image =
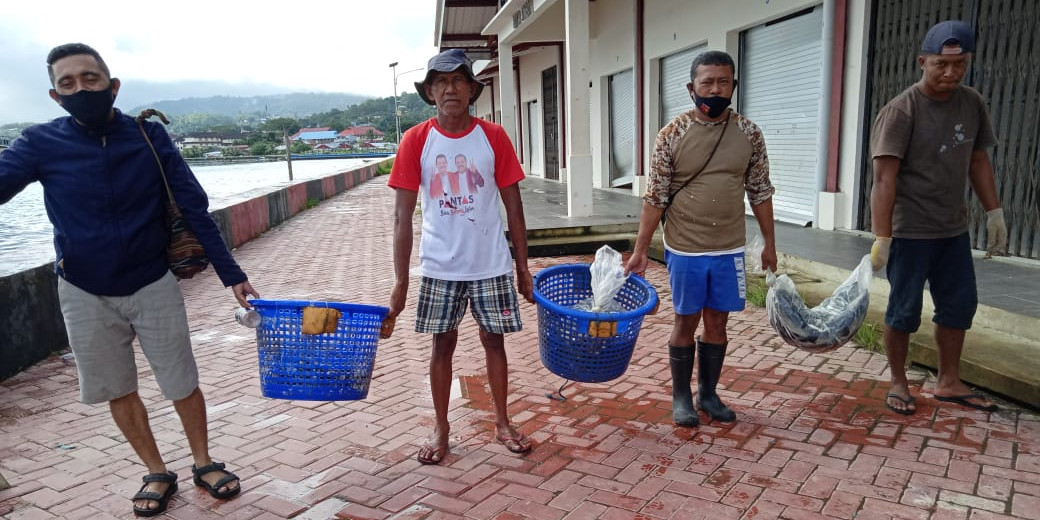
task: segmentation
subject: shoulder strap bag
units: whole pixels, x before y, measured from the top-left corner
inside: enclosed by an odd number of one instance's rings
[[[142,134],[157,162],[166,192],[165,209],[165,220],[170,237],[167,249],[167,261],[172,272],[179,279],[187,279],[204,270],[210,263],[204,249],[196,236],[191,230],[179,207],[176,203],[173,193],[168,183],[163,164],[143,125],[143,121],[154,115],[158,116],[164,124],[170,123],[165,115],[154,109],[145,109],[136,119]]]
[[[703,172],[706,167],[710,162],[715,154],[726,132],[732,113],[729,112],[720,135],[707,159],[700,169],[688,179],[676,190],[669,193],[667,204],[662,212],[661,219],[661,226],[665,224],[668,209],[669,209],[675,196],[681,191],[693,180]]]

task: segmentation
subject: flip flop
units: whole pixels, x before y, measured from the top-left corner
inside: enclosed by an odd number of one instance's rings
[[[427,465],[436,465],[443,461],[449,446],[437,446],[431,443],[426,443],[420,449],[415,459],[422,464]]]
[[[970,401],[969,399],[985,400],[986,398],[980,395],[972,393],[974,394],[969,394],[954,396],[943,396],[935,395],[934,398],[939,401],[955,403],[966,407],[988,412],[995,412],[999,410],[999,406],[995,404],[991,404],[987,406]]]
[[[500,442],[511,452],[520,454],[529,452],[532,448],[532,445],[529,439],[521,432],[517,431],[518,436],[514,437],[499,435],[495,438]]]
[[[898,414],[907,415],[913,415],[916,411],[916,405],[912,410],[908,406],[915,404],[916,398],[912,396],[904,398],[890,391],[885,398],[885,407]],[[901,409],[893,406],[887,401],[891,398],[893,398],[905,404],[908,408]]]
[[[131,499],[134,503],[133,509],[135,516],[142,517],[150,517],[159,515],[166,511],[170,499],[177,490],[177,474],[169,470],[167,473],[159,473],[146,475],[142,479],[144,483],[140,489]],[[147,486],[152,482],[164,483],[168,484],[164,492],[160,493],[152,491],[146,491]],[[155,501],[159,504],[155,509],[144,508],[139,508],[135,503],[141,500]]]

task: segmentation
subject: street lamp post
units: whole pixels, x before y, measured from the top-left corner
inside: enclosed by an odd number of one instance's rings
[[[395,61],[388,66],[392,69],[392,73],[394,76],[394,83],[393,81],[394,89],[393,93],[394,107],[393,106],[396,126],[396,144],[400,145],[400,131],[399,114],[397,102],[397,82],[396,67],[399,63]]]
[[[396,67],[399,62],[394,62],[388,65],[391,68],[394,75],[394,97],[393,95],[394,103],[394,111],[396,131],[396,142],[399,146],[401,137],[400,122],[400,113],[398,105],[397,90],[397,81],[400,76],[413,72],[424,70],[421,67],[403,72],[399,74],[396,73]]]

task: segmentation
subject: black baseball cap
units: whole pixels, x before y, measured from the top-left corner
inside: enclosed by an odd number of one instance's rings
[[[423,81],[414,83],[419,96],[428,104],[435,105],[434,101],[428,98],[425,91],[425,86],[431,79],[435,72],[447,73],[461,69],[476,86],[469,103],[473,104],[479,97],[484,87],[483,83],[477,80],[472,70],[472,62],[461,49],[451,49],[437,54],[429,60],[426,75]]]
[[[968,23],[958,20],[947,20],[936,24],[928,31],[922,43],[921,52],[925,54],[956,54],[973,53],[975,49],[975,40],[974,31]],[[958,47],[958,49],[944,49],[945,46]]]

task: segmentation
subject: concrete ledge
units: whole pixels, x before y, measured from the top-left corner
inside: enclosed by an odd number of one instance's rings
[[[0,278],[0,308],[5,309],[0,317],[0,381],[57,351],[68,348],[68,341],[57,295],[57,279],[51,262],[41,266]],[[309,199],[319,201],[334,196],[378,175],[378,165],[393,158],[316,179],[294,184],[212,212],[212,216],[228,248],[233,249],[271,229],[305,209]]]
[[[632,246],[632,234],[627,232],[622,234],[602,234],[573,237],[566,236],[562,237],[528,239],[528,256],[533,257],[546,257],[587,254],[593,254],[603,246],[607,245],[619,252],[630,251]]]
[[[961,364],[961,376],[965,382],[1002,395],[1008,399],[1036,409],[1040,409],[1040,335],[1040,320],[991,307],[980,305],[973,327],[966,335]],[[836,287],[847,278],[851,271],[785,254],[780,254],[780,271],[790,274],[808,306],[816,305],[831,294]],[[912,336],[908,361],[937,370],[938,358],[931,321],[934,310],[926,293],[921,329]],[[882,329],[889,291],[888,282],[875,276],[871,288],[871,297],[867,320]]]
[[[0,308],[4,309],[0,316],[0,381],[11,376],[54,352],[69,347],[57,293],[57,279],[52,263],[48,264],[0,278]]]

